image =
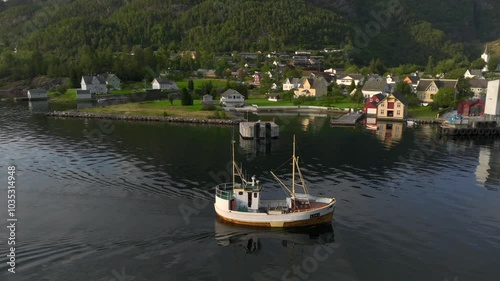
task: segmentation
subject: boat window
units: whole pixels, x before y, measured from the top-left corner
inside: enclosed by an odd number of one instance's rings
[[[254,198],[257,198],[257,193],[254,193]]]
[[[243,192],[239,191],[241,192],[238,192],[239,195],[243,195]]]

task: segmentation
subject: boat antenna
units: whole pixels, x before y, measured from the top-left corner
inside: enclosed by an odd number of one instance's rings
[[[234,151],[235,141],[233,137],[232,142],[232,184],[233,190],[235,187],[235,155]]]

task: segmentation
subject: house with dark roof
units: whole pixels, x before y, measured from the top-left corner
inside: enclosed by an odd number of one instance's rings
[[[76,92],[76,99],[79,100],[88,100],[92,99],[92,95],[89,90],[77,89]]]
[[[424,105],[433,102],[433,97],[440,89],[445,88],[453,88],[456,92],[456,87],[458,80],[452,79],[420,79],[417,86],[417,97],[421,100]]]
[[[121,90],[121,81],[115,74],[109,73],[104,73],[106,74],[101,74],[98,76],[102,76],[104,79],[109,89],[116,90]]]
[[[378,105],[385,97],[385,95],[381,94],[376,94],[367,100],[363,109],[363,112],[368,115],[374,115],[376,116],[378,112]]]
[[[91,94],[104,94],[108,93],[108,89],[107,86],[106,81],[103,76],[98,75],[96,76],[82,76],[81,83],[81,89],[90,91]]]
[[[409,75],[411,76],[406,76],[403,81],[412,86],[413,92],[415,92],[419,81],[420,80],[420,76],[416,75]]]
[[[327,94],[327,90],[328,84],[326,80],[322,77],[303,77],[299,83],[298,89],[294,91],[294,97],[304,96],[311,97],[319,97],[323,96]]]
[[[385,79],[380,79],[382,80],[369,80],[365,82],[362,88],[362,91],[365,98],[370,98],[375,95],[380,94],[385,94],[390,92],[390,87],[388,83],[387,83]]]
[[[31,89],[27,91],[27,96],[29,100],[43,100],[48,98],[48,95],[46,90],[44,89],[40,89],[40,88],[38,89]]]
[[[165,78],[159,77],[157,78],[155,78],[152,82],[152,87],[153,89],[162,90],[179,90],[179,88],[176,83]]]
[[[383,98],[377,105],[377,118],[390,119],[388,118],[395,119],[403,119],[407,118],[409,101],[404,95],[397,92],[393,92]]]
[[[486,95],[488,86],[488,81],[485,79],[470,79],[469,82],[471,91],[474,93],[474,97],[478,99],[484,99]]]
[[[482,70],[478,69],[473,69],[469,70],[469,69],[465,72],[464,77],[465,78],[473,79],[471,78],[480,79],[484,79],[482,72]]]

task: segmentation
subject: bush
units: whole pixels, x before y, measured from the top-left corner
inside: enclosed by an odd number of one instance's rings
[[[217,110],[217,107],[214,105],[204,105],[202,108],[203,111],[213,111]]]

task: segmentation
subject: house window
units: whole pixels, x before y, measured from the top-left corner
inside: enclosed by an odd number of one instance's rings
[[[385,107],[385,103],[381,103],[381,107]]]
[[[401,103],[397,103],[397,107],[400,108],[401,107]]]
[[[398,109],[396,115],[401,115],[400,109],[399,111]]]
[[[257,193],[254,193],[254,198],[257,198]]]
[[[381,109],[380,113],[383,115],[385,111],[384,109]]]
[[[239,195],[243,195],[243,192],[239,191],[241,192],[238,192]]]
[[[438,91],[436,86],[433,85],[429,87],[428,91],[433,92],[437,92]]]

